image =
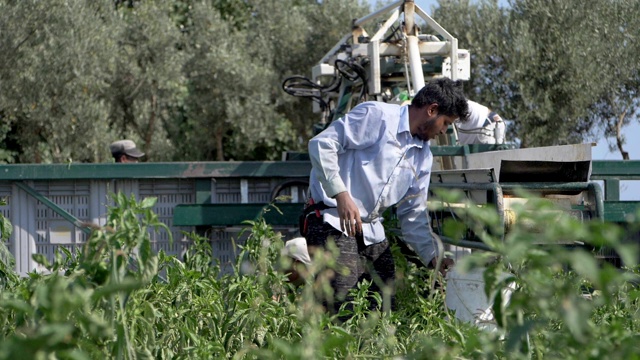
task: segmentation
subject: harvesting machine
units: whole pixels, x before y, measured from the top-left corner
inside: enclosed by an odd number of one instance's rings
[[[293,76],[283,82],[283,90],[292,95],[310,98],[313,102],[313,110],[321,120],[313,126],[318,133],[332,121],[342,116],[358,103],[371,100],[402,104],[409,100],[431,78],[448,77],[454,80],[468,80],[470,76],[470,51],[458,47],[458,40],[411,0],[396,1],[369,15],[353,20],[351,33],[345,35],[320,60],[312,69],[311,77]],[[501,237],[518,221],[512,208],[527,201],[520,190],[553,202],[558,213],[568,214],[582,221],[605,218],[604,196],[599,185],[590,181],[592,171],[591,150],[592,144],[586,144],[520,149],[514,144],[489,145],[485,144],[460,145],[457,139],[455,126],[431,143],[431,150],[435,157],[430,192],[440,188],[461,190],[468,201],[476,206],[491,206],[497,211],[502,223]],[[460,209],[464,203],[448,204],[434,200],[430,215],[435,232],[441,233],[442,220],[448,218],[462,219]],[[444,238],[445,242],[467,248],[488,249],[472,232],[463,241]],[[601,257],[616,257],[603,251]],[[288,158],[295,158],[301,154],[289,154]],[[634,204],[626,210],[632,212]]]

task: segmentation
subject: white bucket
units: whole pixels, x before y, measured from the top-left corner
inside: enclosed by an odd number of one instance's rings
[[[446,306],[451,310],[455,310],[455,315],[457,319],[474,324],[478,327],[485,330],[492,331],[496,330],[497,326],[492,308],[494,302],[488,300],[485,294],[485,283],[483,278],[484,268],[480,268],[472,270],[466,273],[457,272],[454,268],[447,273],[447,283],[445,301]],[[506,306],[510,299],[511,295],[515,289],[515,283],[511,283],[508,287],[502,290],[502,307]],[[507,273],[503,273],[498,279],[503,279],[511,275]]]

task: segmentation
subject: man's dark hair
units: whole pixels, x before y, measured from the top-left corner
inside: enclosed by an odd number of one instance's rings
[[[467,121],[468,115],[468,107],[467,100],[463,91],[462,80],[454,81],[448,78],[445,77],[432,80],[426,83],[424,87],[419,91],[413,99],[411,105],[420,108],[427,106],[434,103],[438,103],[438,113],[444,115],[458,117],[461,122]]]

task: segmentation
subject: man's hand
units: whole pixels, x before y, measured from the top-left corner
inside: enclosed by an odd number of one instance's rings
[[[443,258],[442,261],[441,265],[439,270],[443,277],[446,276],[447,271],[452,268],[455,263],[453,259],[449,258]],[[438,259],[436,257],[432,259],[431,264],[435,270],[435,267],[436,269]]]
[[[341,230],[349,236],[354,236],[358,233],[362,233],[362,221],[360,217],[359,210],[348,192],[345,191],[338,194],[335,197],[337,204],[337,210],[341,225]]]

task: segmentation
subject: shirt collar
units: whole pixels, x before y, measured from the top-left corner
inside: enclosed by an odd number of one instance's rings
[[[406,132],[409,139],[411,143],[421,148],[429,144],[424,141],[412,136],[410,132],[409,115],[409,106],[405,105],[400,108],[400,119],[398,129],[398,134]]]
[[[404,105],[406,106],[401,106],[400,111],[400,119],[398,129],[398,134],[399,134],[403,132],[409,132],[410,135],[409,117],[408,114],[408,105]]]

